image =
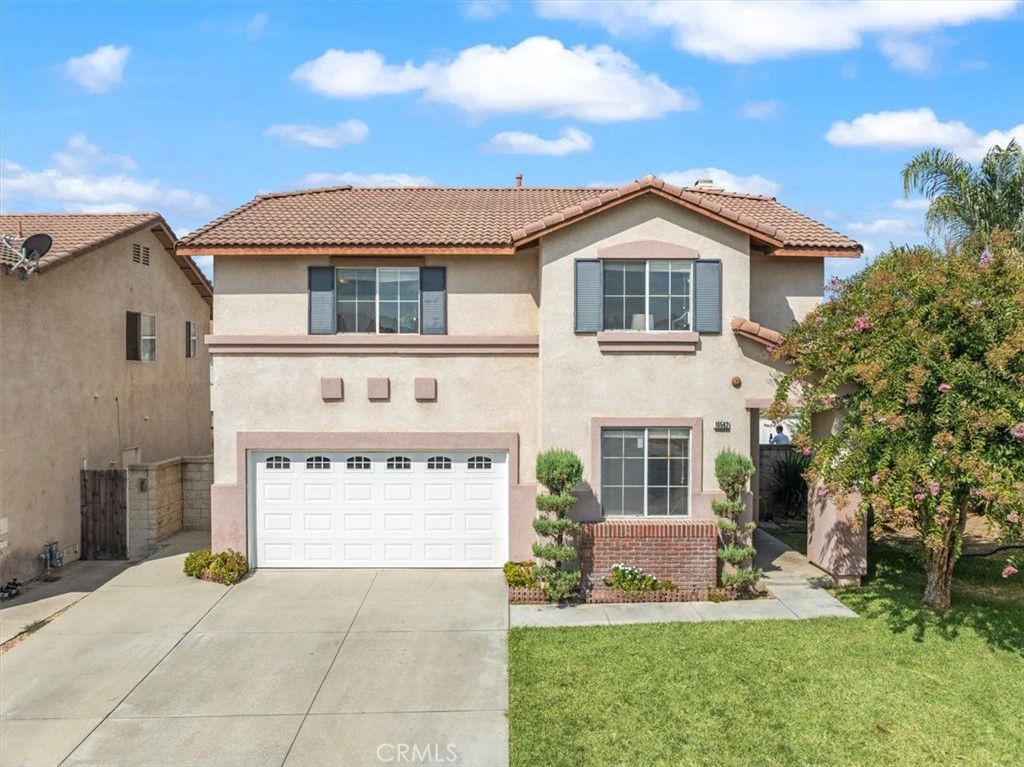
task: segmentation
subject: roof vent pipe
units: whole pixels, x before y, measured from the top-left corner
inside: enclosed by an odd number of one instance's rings
[[[697,188],[714,188],[714,183],[712,179],[697,179],[694,185]]]
[[[516,188],[518,189],[522,188],[522,184],[523,176],[520,172],[520,174],[516,174],[515,178],[516,184]]]

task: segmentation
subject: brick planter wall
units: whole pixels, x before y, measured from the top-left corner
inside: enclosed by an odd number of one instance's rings
[[[717,529],[713,521],[648,519],[607,520],[583,523],[579,535],[580,561],[584,588],[590,591],[586,601],[619,601],[614,597],[604,597],[613,592],[604,585],[604,579],[610,575],[612,565],[619,563],[641,568],[644,572],[659,579],[672,581],[679,590],[703,593],[717,585]]]

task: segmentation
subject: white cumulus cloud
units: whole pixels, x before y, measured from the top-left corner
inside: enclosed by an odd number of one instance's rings
[[[777,115],[781,109],[781,103],[777,100],[763,100],[745,103],[742,110],[743,117],[747,119],[762,120],[767,120]]]
[[[724,169],[713,167],[707,167],[676,171],[671,171],[656,175],[667,182],[678,186],[691,187],[699,179],[710,179],[715,187],[721,188],[730,191],[771,196],[776,196],[779,192],[781,187],[778,183],[758,174],[746,175],[738,175]]]
[[[336,148],[365,141],[369,134],[369,128],[364,122],[357,120],[348,120],[340,122],[333,126],[321,127],[305,124],[286,124],[272,125],[265,131],[265,135],[277,137],[289,142],[319,148]]]
[[[903,150],[917,148],[939,147],[951,151],[969,161],[976,162],[994,145],[1004,146],[1014,137],[1018,143],[1024,143],[1024,123],[1005,131],[993,130],[981,135],[961,121],[941,122],[930,107],[915,109],[862,114],[851,121],[835,121],[826,134],[826,140],[835,146],[854,147],[869,147],[887,150]]]
[[[845,227],[849,232],[860,235],[877,236],[896,236],[914,234],[920,229],[919,225],[902,219],[877,219],[870,222],[850,222]]]
[[[879,44],[879,50],[890,62],[894,68],[917,74],[927,73],[935,69],[935,64],[932,49],[924,44],[901,38],[883,38]]]
[[[112,45],[103,45],[92,52],[79,57],[69,58],[65,63],[66,75],[88,91],[96,93],[105,93],[122,82],[124,67],[132,51],[129,46],[116,47]]]
[[[468,18],[479,21],[489,20],[503,14],[507,13],[511,8],[510,3],[506,0],[470,0],[464,4],[464,15]]]
[[[314,187],[348,185],[363,187],[423,187],[436,186],[430,178],[403,173],[375,173],[363,174],[352,172],[336,173],[312,173],[305,176],[302,180],[303,185]]]
[[[167,185],[155,179],[143,179],[129,174],[138,167],[133,159],[124,155],[107,155],[80,133],[70,138],[63,148],[52,155],[50,167],[39,170],[32,170],[10,161],[0,159],[0,205],[9,210],[17,206],[35,210],[50,208],[73,212],[97,212],[158,210],[166,215],[177,213],[206,215],[212,211],[212,201],[204,194]]]
[[[917,199],[896,199],[891,203],[891,207],[898,210],[927,210],[930,206],[930,200],[923,198]]]
[[[419,93],[424,100],[451,105],[469,114],[481,116],[508,113],[537,113],[550,117],[571,117],[597,123],[652,118],[678,111],[698,109],[699,103],[690,92],[672,88],[656,76],[644,72],[628,57],[605,45],[566,48],[558,39],[533,36],[510,48],[482,44],[463,50],[450,61],[428,61],[418,66],[410,61],[400,65],[388,64],[380,54],[371,50],[354,52],[332,49],[296,68],[291,78],[318,93],[334,98],[357,98],[400,93]]]
[[[514,154],[559,156],[590,151],[594,145],[593,137],[579,129],[570,127],[562,130],[558,138],[546,139],[534,133],[510,131],[496,133],[484,147],[487,151],[506,154]]]
[[[787,58],[797,55],[851,50],[860,47],[867,35],[907,35],[963,25],[980,20],[1005,19],[1015,14],[1016,0],[946,0],[942,2],[834,2],[783,0],[756,2],[721,0],[682,3],[671,0],[655,0],[619,3],[596,0],[542,0],[535,3],[538,14],[546,18],[598,22],[614,35],[663,30],[671,34],[676,47],[693,55],[733,63],[744,63]]]

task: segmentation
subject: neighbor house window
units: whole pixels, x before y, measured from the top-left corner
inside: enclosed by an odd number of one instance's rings
[[[605,330],[665,331],[687,331],[692,329],[691,317],[692,295],[691,261],[602,261],[603,277],[603,326]]]
[[[605,516],[688,516],[690,511],[689,454],[690,430],[681,428],[641,428],[637,429],[602,429],[601,445],[602,508]]]
[[[415,334],[420,333],[420,268],[382,268],[336,268],[337,328],[339,333],[392,333]]]
[[[126,356],[127,360],[150,361],[156,361],[156,315],[135,312],[126,312]]]
[[[186,358],[195,358],[197,355],[197,325],[193,322],[186,322],[186,331],[185,335],[186,339]]]

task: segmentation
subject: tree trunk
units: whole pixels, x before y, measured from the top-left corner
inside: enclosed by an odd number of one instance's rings
[[[955,564],[959,556],[960,543],[966,525],[967,509],[965,505],[960,508],[957,521],[949,526],[943,537],[941,549],[931,549],[925,566],[927,578],[923,599],[924,604],[935,609],[945,610],[950,608],[952,580]]]

